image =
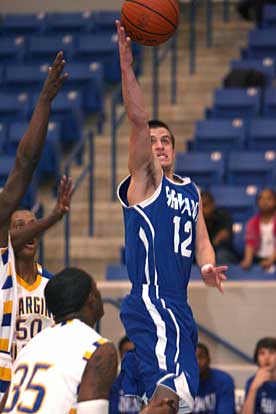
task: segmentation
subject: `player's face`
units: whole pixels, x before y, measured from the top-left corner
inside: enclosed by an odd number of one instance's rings
[[[175,152],[172,145],[172,141],[170,133],[167,129],[162,127],[156,128],[150,128],[150,135],[151,139],[152,149],[154,153],[158,158],[163,169],[171,169],[174,161],[175,156]]]
[[[11,229],[24,229],[25,226],[29,223],[34,222],[37,220],[33,212],[26,210],[19,210],[15,212],[14,212],[11,218]],[[36,253],[38,245],[38,238],[34,238],[30,240],[17,252],[18,257],[19,256],[24,257],[34,257]]]
[[[196,351],[196,355],[199,368],[200,374],[201,375],[205,373],[208,369],[209,365],[209,358],[205,351],[202,349],[198,347]]]
[[[260,367],[269,369],[269,371],[276,371],[276,349],[262,348],[258,351],[258,358],[257,356],[259,368]]]
[[[262,191],[259,196],[258,203],[259,209],[263,212],[269,212],[273,213],[275,211],[276,207],[276,202],[275,198],[273,194],[270,190],[267,189]]]

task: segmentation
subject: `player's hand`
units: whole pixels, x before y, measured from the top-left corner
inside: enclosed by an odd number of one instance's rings
[[[173,406],[174,402],[173,400],[169,400],[167,397],[166,399],[150,401],[148,405],[139,413],[142,414],[176,414],[177,412],[176,408]]]
[[[227,280],[227,278],[224,273],[228,268],[228,266],[220,266],[216,267],[210,264],[209,266],[201,271],[201,275],[204,282],[207,286],[216,287],[221,293],[225,293],[222,286],[222,282],[226,280]]]
[[[57,54],[52,66],[48,68],[48,75],[44,83],[43,88],[41,94],[42,97],[50,102],[52,101],[59,91],[64,81],[68,77],[68,73],[63,74],[63,70],[65,65],[65,61],[63,58],[63,52],[61,51],[57,53]]]
[[[130,37],[127,36],[124,28],[121,24],[119,20],[116,20],[117,33],[120,59],[121,69],[126,69],[133,64],[133,57],[131,45],[131,41]]]
[[[74,191],[74,186],[72,182],[72,178],[70,177],[63,176],[60,182],[58,190],[58,194],[56,206],[54,208],[54,215],[55,215],[60,219],[69,211],[71,199]]]
[[[272,379],[272,375],[270,370],[268,368],[262,367],[264,368],[259,368],[252,382],[251,386],[256,389],[263,385],[264,382],[269,381]]]

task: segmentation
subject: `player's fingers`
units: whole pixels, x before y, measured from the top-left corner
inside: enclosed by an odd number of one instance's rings
[[[219,277],[217,275],[216,278],[216,286],[221,293],[224,293],[224,289],[223,289],[221,281]]]
[[[224,272],[228,270],[228,266],[224,265],[223,266],[219,266],[215,267],[215,270],[218,272]]]
[[[63,59],[63,51],[59,51],[56,56],[52,66],[54,67],[54,68],[58,66]]]
[[[219,273],[218,275],[221,281],[222,280],[224,281],[227,280],[226,274],[225,276],[223,273]]]

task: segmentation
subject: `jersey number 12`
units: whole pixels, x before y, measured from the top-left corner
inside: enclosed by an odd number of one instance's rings
[[[184,230],[185,236],[187,233],[187,236],[184,241],[180,242],[180,225],[181,217],[177,216],[175,216],[173,220],[174,226],[174,251],[175,253],[179,253],[179,249],[180,247],[180,252],[182,256],[187,257],[191,257],[192,251],[192,250],[188,248],[191,244],[192,240],[192,222],[188,220],[185,224],[184,226]]]

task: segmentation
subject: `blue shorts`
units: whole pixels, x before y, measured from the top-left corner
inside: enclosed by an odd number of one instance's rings
[[[135,357],[126,356],[127,360],[122,364],[126,377],[124,393],[141,396],[142,389],[146,394],[147,398],[151,398],[157,386],[162,385],[170,388],[179,396],[181,404],[185,406],[183,412],[188,412],[192,411],[194,397],[197,391],[199,374],[196,356],[197,331],[191,310],[185,299],[177,293],[168,297],[157,297],[149,294],[147,287],[146,290],[140,293],[133,292],[124,299],[121,309],[121,319],[123,323],[128,337],[135,345]]]

